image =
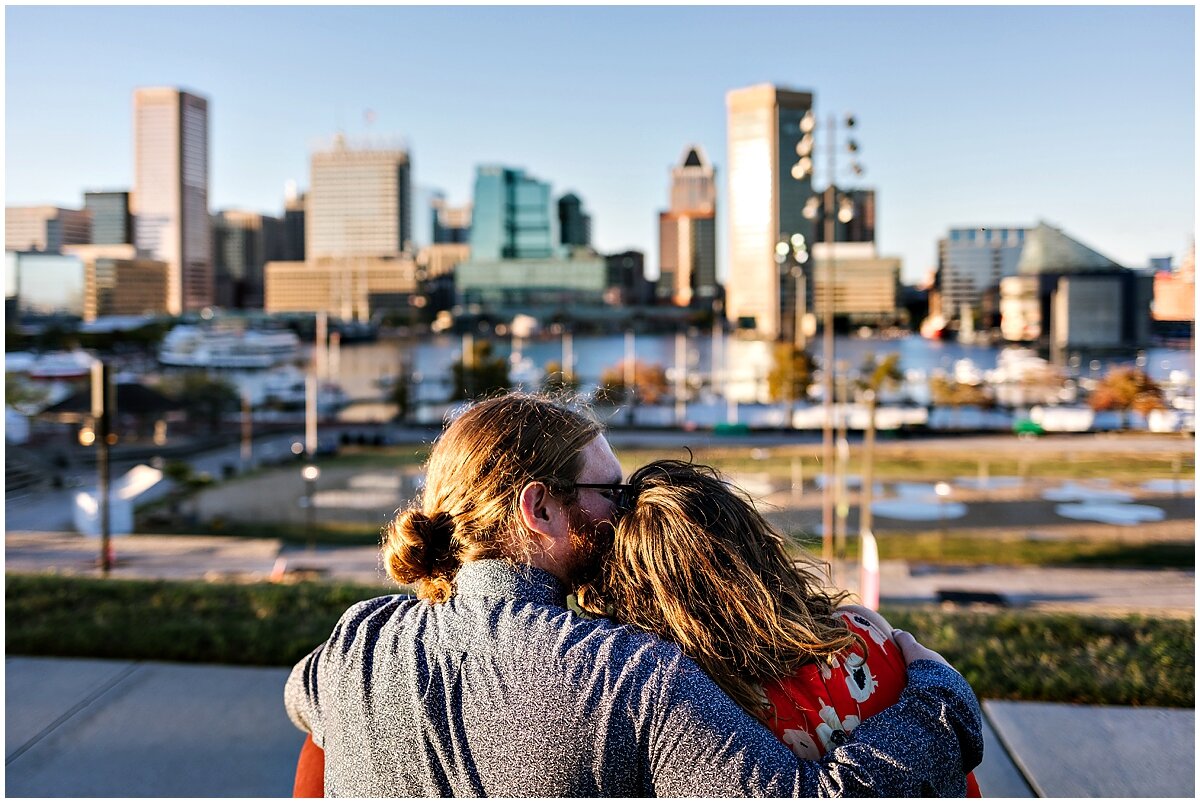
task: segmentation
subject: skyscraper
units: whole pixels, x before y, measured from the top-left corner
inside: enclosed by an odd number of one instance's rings
[[[313,153],[311,160],[311,177],[307,200],[305,257],[308,261],[350,257],[394,257],[411,249],[411,164],[409,154],[399,141],[362,142],[360,146],[348,143],[344,135],[338,134],[328,148]]]
[[[571,192],[560,197],[557,203],[557,211],[560,235],[559,239],[560,245],[568,249],[576,247],[587,247],[591,245],[591,217],[584,212],[582,201],[578,196]]]
[[[201,96],[172,87],[136,88],[134,95],[134,183],[131,206],[135,219],[135,243],[140,253],[168,264],[168,310],[172,315],[212,304],[214,283],[211,257],[211,233],[208,209],[208,101]]]
[[[796,146],[801,137],[800,121],[812,107],[813,94],[762,84],[729,92],[726,97],[728,116],[730,259],[726,295],[727,316],[740,328],[764,338],[777,340],[784,331],[784,320],[789,318],[794,300],[786,297],[790,282],[782,282],[781,269],[775,258],[775,244],[798,233],[812,243],[815,225],[803,217],[802,208],[812,193],[811,176],[798,181],[792,178],[791,169],[797,158]]]
[[[716,238],[715,223],[716,201],[715,172],[699,145],[690,145],[685,148],[679,163],[671,170],[670,209],[659,214],[659,295],[681,306],[711,302],[716,295]]]
[[[550,210],[551,189],[549,184],[528,176],[520,169],[497,166],[482,166],[477,169],[470,239],[472,261],[511,259],[543,259],[553,257],[555,241]]]

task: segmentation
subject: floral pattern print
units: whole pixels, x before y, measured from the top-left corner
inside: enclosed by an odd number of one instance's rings
[[[846,742],[861,721],[881,711],[897,701],[906,683],[906,671],[903,657],[888,633],[862,614],[844,610],[836,612],[851,630],[862,637],[867,647],[865,654],[859,646],[823,661],[802,666],[793,677],[767,684],[764,689],[769,704],[767,725],[800,759],[818,759],[830,750]],[[980,797],[978,787],[972,775],[968,775],[968,797]]]

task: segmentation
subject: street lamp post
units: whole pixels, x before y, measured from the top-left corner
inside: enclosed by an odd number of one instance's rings
[[[837,173],[837,144],[838,120],[832,115],[827,124],[828,150],[828,184],[822,193],[812,195],[804,205],[803,216],[812,221],[820,214],[823,218],[826,254],[822,261],[822,304],[823,322],[822,345],[823,402],[824,414],[822,448],[823,471],[825,479],[822,489],[823,560],[829,565],[834,557],[833,531],[834,527],[834,484],[831,480],[834,461],[834,344],[833,340],[836,266],[836,221],[847,223],[853,219],[854,209],[850,197],[843,194],[840,199],[835,180]],[[797,182],[810,178],[814,171],[813,132],[816,127],[816,116],[809,109],[799,124],[801,136],[796,148],[799,159],[790,172]],[[865,170],[853,157],[849,167],[856,176],[861,176]],[[851,130],[857,123],[853,115],[846,115],[841,125]],[[859,150],[857,142],[847,138],[846,149],[852,156]]]
[[[306,531],[309,551],[313,551],[315,547],[315,501],[316,483],[321,472],[318,467],[310,463],[302,469],[302,476],[305,482]]]

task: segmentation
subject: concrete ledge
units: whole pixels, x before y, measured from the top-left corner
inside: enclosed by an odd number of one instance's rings
[[[1195,797],[1195,709],[1135,708],[1028,702],[984,701],[983,708],[1012,759],[1040,797]]]

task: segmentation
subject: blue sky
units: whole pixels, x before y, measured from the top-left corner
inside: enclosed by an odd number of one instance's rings
[[[53,203],[79,207],[84,189],[129,187],[132,180],[131,94],[136,85],[179,85],[210,98],[210,206],[280,213],[287,179],[307,186],[309,149],[336,131],[403,135],[412,147],[415,185],[444,190],[452,204],[469,200],[476,164],[509,163],[553,184],[555,193],[577,192],[593,216],[593,239],[602,252],[637,247],[657,269],[657,211],[666,206],[669,169],[690,141],[701,144],[717,167],[722,202],[725,194],[725,92],[764,81],[815,92],[818,115],[852,110],[858,117],[865,185],[877,189],[880,250],[904,259],[905,278],[916,278],[936,264],[936,239],[952,226],[1051,224],[1125,265],[1144,266],[1151,255],[1182,255],[1193,237],[1195,214],[1195,28],[1193,7],[617,7],[324,7],[320,6],[10,7],[6,8],[6,205]],[[729,245],[721,214],[718,249],[722,275]],[[427,212],[417,209],[418,238],[427,237]],[[376,113],[369,130],[363,112]]]

